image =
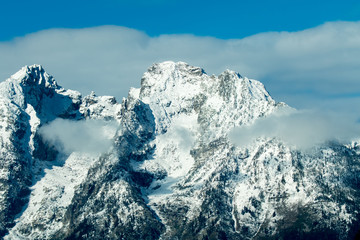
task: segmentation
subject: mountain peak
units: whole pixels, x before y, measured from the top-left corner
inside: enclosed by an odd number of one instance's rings
[[[151,72],[157,74],[162,74],[165,72],[174,72],[178,71],[181,72],[185,72],[196,75],[201,75],[205,73],[205,72],[202,68],[189,65],[188,63],[179,61],[180,62],[167,61],[163,61],[165,62],[157,63],[153,64],[149,69],[148,67],[148,72]]]
[[[199,67],[192,66],[184,62],[177,62],[167,61],[165,62],[153,64],[143,76],[141,80],[141,87],[139,97],[147,103],[147,98],[157,98],[163,95],[169,95],[171,102],[173,102],[178,99],[191,99],[200,94],[204,95],[209,94],[209,95],[220,94],[227,102],[229,97],[235,97],[240,94],[247,95],[252,98],[256,98],[259,100],[268,100],[273,101],[262,83],[258,81],[249,79],[232,70],[226,70],[218,76],[212,75],[213,76],[207,75],[205,71]]]
[[[276,103],[260,82],[243,77],[235,71],[226,70],[218,76],[212,75],[207,75],[202,68],[193,66],[183,62],[164,62],[152,65],[142,77],[140,91],[130,91],[129,97],[134,99],[138,98],[153,109],[159,132],[165,131],[170,126],[172,121],[182,114],[190,114],[195,112],[200,115],[209,114],[203,119],[214,118],[211,122],[214,128],[221,126],[225,130],[235,124],[242,124],[250,121],[258,116],[258,114],[266,114],[272,111]]]
[[[219,75],[219,76],[224,75],[224,76],[227,75],[231,75],[235,76],[239,78],[243,78],[243,76],[237,72],[234,71],[229,69],[226,69],[226,70]]]
[[[52,88],[56,89],[59,88],[59,87],[54,78],[46,72],[42,66],[37,64],[33,64],[35,65],[25,66],[20,70],[9,78],[13,80],[14,80],[21,84],[23,86],[36,86],[36,85],[48,88]]]

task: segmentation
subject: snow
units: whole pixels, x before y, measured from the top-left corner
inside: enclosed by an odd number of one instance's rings
[[[34,145],[34,137],[40,123],[40,119],[37,116],[36,112],[33,107],[29,104],[27,104],[27,109],[26,107],[25,111],[30,117],[29,123],[31,128],[31,134],[29,144],[30,150],[33,152],[35,150]]]
[[[37,162],[37,166],[34,166],[33,172],[38,173],[34,180],[34,185],[30,188],[31,192],[28,205],[19,218],[15,220],[16,224],[11,230],[9,234],[5,239],[12,239],[18,237],[18,234],[17,230],[27,225],[31,225],[32,221],[38,220],[40,212],[43,216],[43,224],[47,224],[46,231],[33,230],[38,231],[38,234],[45,235],[49,235],[62,227],[61,216],[63,216],[74,195],[74,192],[77,186],[84,181],[87,175],[87,171],[91,166],[93,162],[99,158],[99,155],[92,155],[74,152],[69,156],[59,156],[55,162]],[[57,215],[57,220],[48,222],[52,215]],[[37,232],[32,235],[36,236]]]
[[[94,92],[92,92],[92,94],[88,96],[85,96],[81,105],[80,106],[79,112],[83,114],[86,118],[97,119],[114,120],[119,121],[120,112],[121,108],[121,104],[118,104],[115,98],[111,96],[96,96]]]
[[[190,151],[194,143],[198,127],[196,114],[191,114],[186,116],[182,115],[178,116],[173,120],[172,125],[168,128],[166,133],[159,136],[155,139],[156,150],[154,155],[154,159],[144,161],[144,168],[152,164],[157,164],[161,166],[168,173],[168,177],[172,178],[176,178],[185,176],[194,164],[194,158],[190,155]]]

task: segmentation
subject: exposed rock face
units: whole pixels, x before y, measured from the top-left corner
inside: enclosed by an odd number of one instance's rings
[[[253,123],[256,119],[268,116],[279,109],[288,107],[283,103],[276,103],[260,82],[248,79],[228,70],[218,76],[208,76],[201,68],[189,66],[185,63],[165,62],[151,66],[141,79],[141,89],[130,89],[129,96],[120,104],[112,97],[91,95],[83,97],[77,92],[63,89],[39,66],[25,67],[0,85],[0,144],[0,235],[8,239],[282,239],[352,239],[358,231],[360,198],[360,164],[358,144],[344,145],[337,143],[327,144],[307,152],[294,150],[276,138],[260,138],[249,147],[235,146],[229,140],[228,135],[234,127]],[[80,121],[95,120],[116,123],[118,129],[112,133],[113,145],[105,152],[64,152],[42,139],[40,128],[58,118]]]

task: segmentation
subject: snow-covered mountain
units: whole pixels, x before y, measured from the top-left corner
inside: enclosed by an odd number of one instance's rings
[[[260,82],[243,77],[235,72],[227,70],[218,76],[209,76],[200,68],[181,62],[165,62],[151,66],[143,76],[140,89],[130,89],[128,97],[119,104],[114,97],[90,95],[84,97],[78,92],[61,88],[41,66],[35,65],[23,68],[0,85],[0,235],[6,239],[353,239],[358,232],[360,221],[360,152],[358,143],[344,144],[333,142],[314,147],[311,151],[298,151],[277,138],[261,137],[248,146],[238,145],[229,140],[229,135],[235,127],[253,124],[257,119],[266,117],[277,111],[289,108],[286,104],[275,102]]]

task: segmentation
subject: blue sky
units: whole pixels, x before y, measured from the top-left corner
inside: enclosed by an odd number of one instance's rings
[[[137,1],[131,0],[105,0],[101,1],[85,0],[79,0],[47,1],[43,0],[33,1],[23,1],[2,1],[0,11],[0,41],[9,40],[15,37],[50,28],[80,28],[107,25],[113,25],[124,26],[142,31],[151,36],[155,36],[163,34],[193,34],[199,36],[210,36],[223,39],[240,38],[263,32],[274,31],[298,31],[317,26],[329,21],[353,21],[360,20],[360,2],[355,0],[322,0],[318,1],[310,0],[277,0],[273,1],[261,0],[226,0],[220,1],[210,0],[206,1],[182,0],[141,0]]]
[[[141,76],[152,63],[169,60],[187,62],[192,65],[203,67],[208,74],[219,74],[226,69],[234,70],[247,77],[257,79],[263,82],[274,98],[279,101],[284,101],[297,108],[328,108],[338,111],[357,112],[360,101],[360,2],[351,0],[337,1],[330,0],[326,1],[303,0],[283,1],[230,0],[218,1],[160,0],[148,1],[114,0],[92,1],[87,0],[69,1],[2,1],[0,11],[0,79],[4,80],[25,65],[40,64],[64,87],[78,90],[85,95],[93,90],[100,95],[113,95],[120,99],[126,96],[130,87],[139,87]]]

